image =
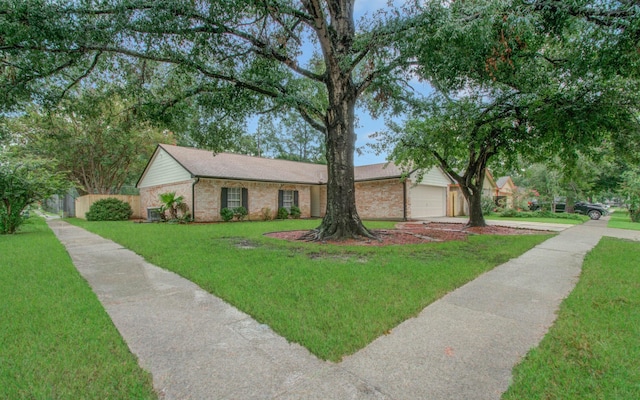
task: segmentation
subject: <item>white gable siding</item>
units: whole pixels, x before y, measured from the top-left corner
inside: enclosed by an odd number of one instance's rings
[[[184,168],[172,157],[165,151],[163,149],[159,148],[152,159],[143,177],[138,185],[139,188],[149,187],[183,181],[191,179],[191,174]]]
[[[447,187],[451,183],[448,179],[442,172],[438,167],[434,167],[427,171],[424,175],[421,182],[416,182],[416,183],[424,185],[436,186],[441,187]],[[415,181],[417,174],[413,173],[410,180]]]
[[[483,189],[482,187],[483,196],[488,197],[492,197],[496,195],[496,188],[494,184],[492,184],[492,183],[488,176],[485,175],[485,178],[483,182]]]

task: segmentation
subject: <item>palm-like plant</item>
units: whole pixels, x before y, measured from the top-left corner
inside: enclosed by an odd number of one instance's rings
[[[168,211],[170,216],[169,220],[178,220],[178,213],[181,212],[184,218],[186,215],[188,210],[188,206],[184,201],[184,196],[176,196],[176,192],[167,192],[159,195],[160,200],[163,204],[161,208],[162,215],[165,215],[165,212]]]

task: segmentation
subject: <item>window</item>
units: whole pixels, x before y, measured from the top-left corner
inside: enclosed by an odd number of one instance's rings
[[[279,190],[279,203],[278,208],[285,208],[290,211],[292,205],[298,206],[298,191],[294,190]]]
[[[228,188],[227,195],[227,207],[229,208],[233,208],[240,207],[242,203],[242,197],[241,188]]]
[[[221,208],[228,208],[233,209],[241,206],[248,210],[248,190],[245,188],[222,188],[221,193]]]
[[[283,204],[282,206],[288,210],[290,210],[291,206],[294,205],[293,198],[293,191],[289,190],[285,190],[284,192],[283,190]]]

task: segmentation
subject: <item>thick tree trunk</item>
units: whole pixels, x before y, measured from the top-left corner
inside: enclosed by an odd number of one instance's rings
[[[482,189],[469,194],[469,196],[467,199],[469,206],[469,220],[466,226],[473,227],[482,227],[486,226],[486,221],[485,221],[482,209]]]
[[[485,163],[475,163],[475,165],[470,165],[459,183],[464,196],[469,206],[469,220],[467,224],[468,227],[483,227],[487,225],[483,215],[482,206],[483,185],[486,172],[486,167]]]
[[[313,231],[308,237],[316,240],[339,239],[366,237],[372,238],[376,237],[363,225],[356,208],[354,168],[354,156],[356,135],[354,130],[355,120],[355,89],[349,80],[342,77],[333,80],[334,85],[330,85],[330,107],[327,113],[326,152],[328,175],[326,212],[321,225]]]
[[[352,54],[352,47],[355,34],[355,24],[353,18],[353,8],[354,0],[329,0],[325,11],[320,2],[315,0],[307,0],[302,3],[316,21],[315,29],[321,46],[327,70],[325,80],[328,98],[328,106],[324,120],[326,152],[328,173],[326,213],[320,226],[310,233],[307,238],[318,240],[356,238],[361,237],[375,237],[362,223],[356,209],[354,169],[355,133],[355,105],[358,94],[357,88],[353,81],[352,70],[347,61]],[[324,11],[328,12],[329,18],[325,18]]]

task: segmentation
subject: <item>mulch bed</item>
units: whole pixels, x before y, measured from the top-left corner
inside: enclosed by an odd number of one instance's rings
[[[372,230],[381,240],[363,239],[349,239],[337,241],[326,241],[322,243],[346,245],[382,246],[391,245],[414,244],[434,242],[442,242],[454,240],[464,240],[470,235],[521,235],[546,233],[544,231],[514,228],[498,226],[475,227],[471,228],[464,226],[466,224],[454,223],[414,222],[398,223],[395,229],[388,229]],[[292,241],[301,240],[308,231],[283,231],[264,234],[267,236]]]

